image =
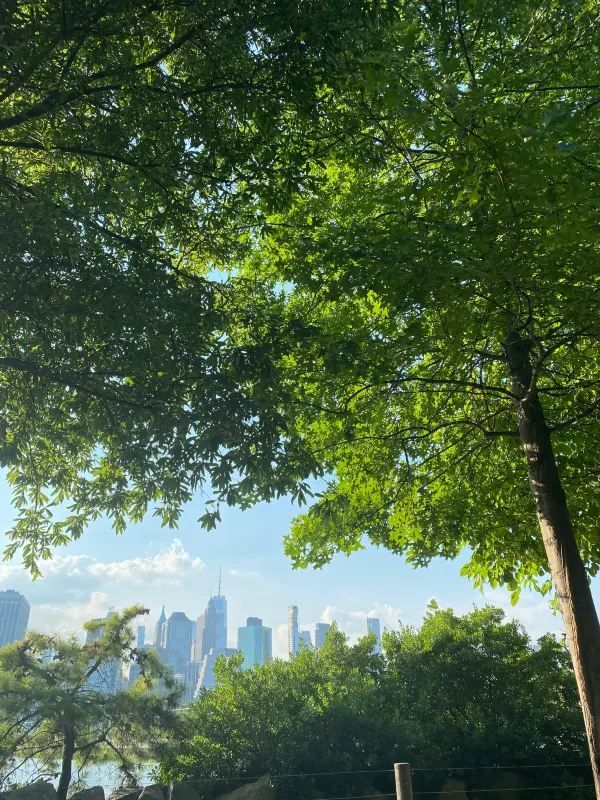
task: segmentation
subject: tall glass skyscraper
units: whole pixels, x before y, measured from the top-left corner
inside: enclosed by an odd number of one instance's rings
[[[161,637],[161,655],[165,663],[169,665],[176,674],[185,674],[191,660],[194,629],[194,622],[188,618],[184,612],[173,612],[162,626]]]
[[[30,604],[23,595],[14,590],[2,590],[0,593],[0,646],[6,645],[24,638],[26,631],[29,618],[30,608]]]
[[[203,689],[208,689],[213,688],[216,684],[216,679],[214,673],[214,669],[218,658],[222,656],[228,658],[236,654],[236,650],[232,648],[224,648],[217,653],[212,650],[204,656],[199,666],[198,679],[194,697],[198,697]]]
[[[193,660],[200,662],[212,649],[216,652],[227,649],[227,602],[225,597],[220,594],[220,584],[219,587],[219,594],[210,598],[205,612],[198,618],[193,655]]]
[[[242,654],[244,658],[242,669],[248,669],[255,665],[263,665],[272,658],[272,632],[271,628],[264,627],[260,618],[254,617],[248,617],[246,626],[238,628],[238,649]]]
[[[166,621],[166,617],[164,604],[163,604],[160,616],[156,623],[154,635],[154,646],[157,648],[162,647],[162,627]]]
[[[225,596],[221,592],[221,578],[220,575],[217,595],[211,595],[205,612],[198,618],[193,653],[193,661],[199,664],[198,680],[195,697],[201,689],[211,688],[215,685],[214,668],[217,659],[221,656],[229,657],[235,654],[236,650],[227,648],[227,602]]]
[[[375,653],[381,653],[381,642],[380,619],[372,617],[367,617],[367,632],[375,634],[376,642],[373,651]]]
[[[315,629],[315,649],[320,649],[324,643],[325,639],[331,628],[330,624],[321,622],[316,624]]]
[[[299,632],[299,643],[300,647],[305,647],[312,650],[312,641],[311,632],[308,630],[303,630]]]
[[[299,652],[299,638],[298,615],[298,606],[290,606],[288,609],[288,651],[291,659]]]

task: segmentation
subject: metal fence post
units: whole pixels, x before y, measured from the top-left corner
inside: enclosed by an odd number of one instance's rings
[[[395,763],[394,768],[397,800],[413,800],[412,782],[410,764],[404,762],[402,763]]]

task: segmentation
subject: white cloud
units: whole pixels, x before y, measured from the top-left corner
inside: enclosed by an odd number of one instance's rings
[[[175,539],[167,550],[150,557],[140,557],[126,560],[110,562],[95,561],[87,566],[87,572],[95,577],[137,585],[150,581],[155,585],[162,586],[177,585],[185,578],[204,570],[205,566],[203,561],[198,557],[192,556],[186,552],[180,540]]]
[[[29,628],[48,633],[60,633],[64,635],[81,632],[84,623],[88,620],[105,616],[110,606],[109,595],[100,591],[91,593],[88,600],[79,604],[67,604],[58,606],[50,604],[38,604],[32,606],[29,624]]]
[[[165,600],[170,610],[183,609],[189,601],[185,587],[197,583],[206,568],[202,559],[187,552],[179,539],[173,539],[167,548],[155,554],[120,560],[104,560],[86,555],[57,555],[42,564],[43,577],[34,581],[20,564],[1,565],[0,570],[0,588],[12,588],[21,591],[31,603],[30,628],[46,631],[56,631],[80,634],[83,622],[92,618],[104,616],[110,607],[117,609],[140,603],[150,608],[152,612],[146,623],[151,631],[162,604]],[[189,609],[194,617],[198,612],[196,607]]]
[[[118,561],[104,561],[85,555],[56,555],[50,560],[41,564],[43,577],[38,582],[45,582],[57,577],[66,578],[85,578],[85,584],[88,589],[90,579],[101,580],[103,586],[112,581],[120,583],[125,582],[135,585],[149,581],[156,585],[162,586],[177,585],[182,579],[201,572],[206,567],[200,558],[187,553],[179,539],[174,539],[168,548],[152,556],[140,557]],[[0,566],[0,580],[7,581],[29,582],[28,574],[20,564]]]
[[[288,628],[287,624],[279,624],[273,631],[273,641],[272,639],[273,655],[274,658],[287,659],[289,654],[288,647]]]
[[[560,615],[551,610],[549,596],[545,597],[535,593],[523,592],[516,606],[511,605],[509,591],[503,588],[485,590],[484,594],[485,602],[503,608],[507,618],[518,620],[535,640],[546,633],[552,633],[560,637],[564,631],[564,629]]]

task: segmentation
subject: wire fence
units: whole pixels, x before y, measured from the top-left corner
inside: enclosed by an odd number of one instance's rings
[[[592,800],[594,786],[587,775],[579,777],[573,770],[592,771],[589,762],[561,763],[426,767],[417,767],[410,770],[416,784],[412,793],[413,797],[466,798],[473,800],[479,798],[506,797],[506,800],[517,800],[521,797],[538,796],[534,793],[545,792],[549,800],[567,798],[574,800]],[[311,783],[314,798],[321,796],[326,800],[376,800],[380,798],[398,798],[397,791],[393,787],[394,768],[379,768],[343,770],[283,772],[270,774],[269,778],[283,800],[309,795],[293,792],[290,782]],[[224,784],[249,783],[260,779],[263,775],[244,775],[191,778],[185,783],[217,787]],[[346,793],[327,793],[323,784],[331,779],[344,780],[349,784],[359,778],[388,784],[388,788],[372,786],[357,791],[355,785]],[[514,773],[527,771],[527,780],[531,785],[506,786],[492,785],[494,781],[485,779],[486,774]],[[546,776],[548,770],[564,770],[564,776],[553,773],[558,780],[543,782],[538,785],[533,778]],[[543,771],[543,775],[534,776],[535,771]],[[461,786],[452,785],[449,781],[460,782]],[[477,785],[471,785],[477,775]],[[432,781],[439,785],[431,789]]]

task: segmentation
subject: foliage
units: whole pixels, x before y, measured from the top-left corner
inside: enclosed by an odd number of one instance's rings
[[[0,779],[4,787],[25,774],[46,777],[60,777],[58,794],[64,800],[70,782],[73,763],[79,768],[79,777],[85,777],[86,766],[107,761],[115,763],[126,778],[135,778],[137,766],[156,755],[176,726],[175,708],[180,692],[172,677],[151,651],[133,648],[134,636],[129,624],[139,614],[148,613],[141,607],[135,606],[105,619],[92,621],[85,626],[94,636],[82,646],[75,638],[64,639],[38,633],[29,633],[25,640],[0,648]],[[102,678],[108,670],[120,669],[122,663],[139,664],[140,676],[133,688],[110,694],[102,690]]]
[[[183,721],[185,732],[161,763],[159,778],[197,780],[196,787],[208,798],[238,784],[241,778],[267,773],[285,776],[274,781],[282,797],[310,797],[315,788],[329,796],[368,794],[368,789],[391,792],[391,777],[387,772],[395,761],[409,760],[416,769],[569,763],[581,761],[585,748],[577,705],[577,693],[565,646],[549,635],[534,646],[520,625],[505,620],[501,611],[490,606],[462,616],[431,606],[420,628],[405,627],[384,636],[384,655],[372,655],[373,638],[369,636],[353,647],[335,627],[319,651],[304,649],[290,662],[277,661],[243,672],[235,659],[219,664],[219,683],[186,709]],[[449,774],[442,770],[418,776],[419,788],[434,791],[442,786]],[[543,770],[527,774],[523,785],[543,784],[548,774]],[[482,773],[466,771],[463,775],[473,786],[482,785]],[[483,773],[491,786],[493,775]],[[584,777],[579,770],[574,783]],[[566,775],[555,775],[558,784]]]
[[[273,211],[302,184],[309,182],[307,132],[318,134],[318,108],[324,76],[362,50],[379,23],[378,3],[343,0],[320,2],[152,2],[136,0],[10,2],[4,3],[0,40],[0,250],[3,280],[0,290],[0,464],[6,468],[17,512],[7,556],[22,548],[26,565],[36,574],[38,559],[80,533],[92,519],[106,514],[120,533],[129,519],[139,520],[150,506],[164,524],[176,525],[181,506],[204,481],[224,502],[248,502],[292,489],[286,464],[294,459],[294,446],[285,452],[279,444],[285,432],[278,409],[262,407],[255,394],[269,382],[268,364],[259,349],[232,343],[227,336],[231,292],[215,269],[218,259],[247,248],[258,199]],[[209,527],[219,517],[209,505],[202,522]]]
[[[330,123],[340,136],[324,165],[315,168],[315,184],[298,194],[291,210],[268,216],[259,248],[246,261],[244,277],[254,281],[246,302],[263,307],[259,341],[273,341],[274,372],[289,394],[286,421],[291,441],[297,435],[331,481],[307,513],[296,520],[286,548],[297,565],[324,565],[338,550],[348,553],[361,547],[364,536],[422,566],[435,556],[454,557],[467,545],[471,558],[463,571],[476,583],[506,584],[516,599],[523,584],[549,591],[547,558],[539,535],[517,424],[522,408],[541,401],[583,559],[591,575],[600,565],[598,463],[598,232],[600,149],[598,83],[589,79],[590,64],[600,64],[597,7],[587,3],[493,3],[477,0],[467,3],[401,3],[398,21],[387,26],[380,44],[332,101]],[[524,396],[517,393],[509,352],[518,345],[532,371]]]

